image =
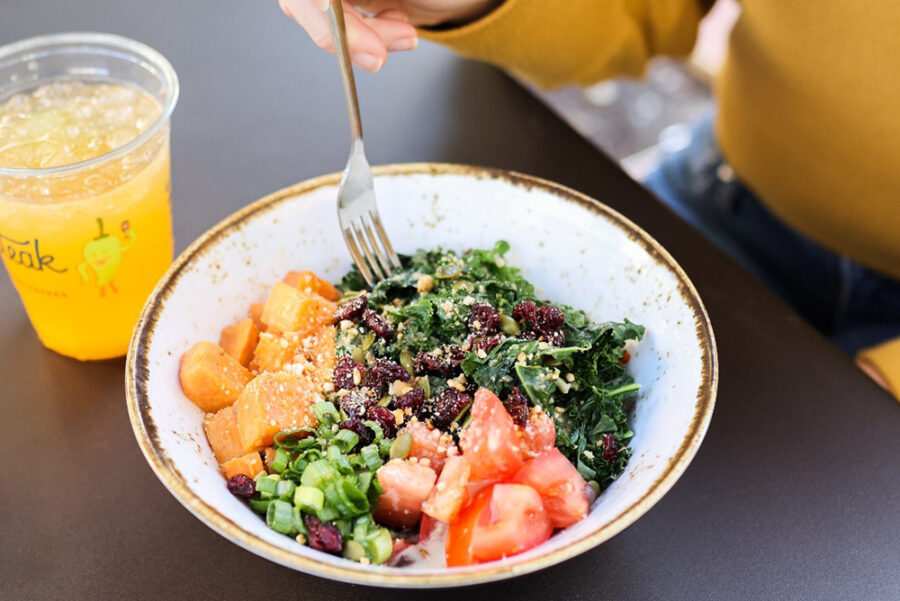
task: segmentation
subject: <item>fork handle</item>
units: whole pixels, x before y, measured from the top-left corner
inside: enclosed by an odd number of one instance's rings
[[[350,123],[352,142],[362,141],[363,135],[356,88],[353,70],[348,48],[344,14],[341,0],[330,0],[328,7],[328,12],[332,37],[341,72],[344,91]]]

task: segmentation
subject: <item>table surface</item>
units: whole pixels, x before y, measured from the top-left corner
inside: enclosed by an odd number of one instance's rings
[[[900,408],[805,323],[505,75],[489,67],[461,60],[428,44],[416,52],[391,58],[381,74],[358,76],[369,151],[372,162],[447,161],[514,169],[562,182],[602,200],[636,221],[668,248],[692,278],[708,308],[718,339],[721,373],[717,407],[706,439],[689,469],[666,497],[630,528],[594,550],[542,572],[466,590],[429,593],[431,597],[593,599],[900,599]],[[419,598],[421,593],[350,586],[291,571],[239,549],[188,514],[151,473],[134,440],[124,404],[123,360],[81,364],[42,349],[6,276],[0,280],[0,397],[5,414],[0,423],[0,599],[78,599]],[[276,0],[157,0],[150,2],[111,0],[0,0],[0,43],[62,30],[103,30],[130,36],[156,47],[171,60],[180,76],[183,92],[173,120],[174,216],[178,250],[233,210],[276,189],[343,166],[348,148],[348,130],[335,59],[317,50],[278,10]]]

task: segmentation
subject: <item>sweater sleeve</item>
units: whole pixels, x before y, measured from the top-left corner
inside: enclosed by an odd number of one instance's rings
[[[446,46],[464,56],[487,62],[508,69],[517,75],[542,87],[549,88],[571,83],[586,85],[609,77],[642,75],[647,61],[656,54],[684,55],[690,52],[696,39],[697,27],[702,16],[701,0],[507,0],[486,16],[460,27],[440,30],[421,30],[421,36]]]
[[[866,362],[877,370],[887,384],[891,393],[900,401],[900,338],[895,338],[877,346],[866,349],[859,353],[859,358]]]

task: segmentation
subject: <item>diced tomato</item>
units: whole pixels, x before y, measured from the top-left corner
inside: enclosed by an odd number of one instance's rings
[[[447,540],[446,553],[448,566],[463,565],[494,560],[520,553],[539,545],[550,537],[553,527],[542,504],[540,495],[531,487],[518,484],[495,484],[479,492],[471,506],[464,510],[457,521],[451,524]]]
[[[474,534],[476,523],[484,509],[490,501],[492,486],[481,490],[474,498],[472,504],[462,511],[457,520],[449,525],[445,548],[446,562],[448,567],[463,566],[475,563],[471,542]]]
[[[460,446],[471,467],[470,479],[474,481],[483,480],[500,481],[512,476],[521,468],[523,461],[521,442],[512,419],[499,399],[491,391],[481,388],[476,393],[471,410],[472,422],[460,433]]]
[[[433,518],[426,513],[423,512],[420,523],[419,536],[419,544],[427,541],[438,522],[438,521]]]
[[[467,460],[460,456],[453,456],[448,458],[439,477],[428,498],[422,506],[423,513],[439,521],[448,523],[455,520],[461,509],[468,499],[467,487],[471,470]]]
[[[378,469],[376,476],[380,485],[384,492],[379,497],[374,517],[379,523],[402,528],[414,527],[420,519],[422,503],[427,499],[436,480],[436,475],[433,469],[417,462],[396,459],[388,462]]]
[[[571,525],[586,517],[589,507],[589,500],[587,496],[587,484],[577,470],[558,449],[553,448],[543,452],[528,462],[514,478],[514,482],[528,485],[539,493],[548,517],[554,527],[563,528]]]
[[[458,450],[452,436],[432,427],[426,423],[413,419],[397,434],[408,433],[412,436],[412,442],[408,456],[417,458],[421,460],[428,460],[430,467],[440,474],[447,457],[457,455]]]
[[[522,430],[522,437],[524,453],[526,457],[533,457],[544,451],[555,447],[556,437],[555,425],[551,417],[546,414],[540,407],[532,407],[529,413],[528,421],[526,425]]]

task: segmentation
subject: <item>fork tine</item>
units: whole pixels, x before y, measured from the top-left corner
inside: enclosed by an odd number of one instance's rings
[[[378,281],[385,279],[385,276],[380,266],[374,256],[372,251],[369,246],[368,242],[362,232],[363,229],[360,224],[361,220],[355,220],[352,225],[354,233],[367,259],[375,277]]]
[[[366,281],[369,286],[375,285],[372,274],[367,265],[365,259],[360,251],[352,232],[350,228],[344,227],[342,230],[345,242],[355,264]]]
[[[383,247],[379,242],[379,237],[376,236],[372,222],[371,211],[361,217],[363,228],[369,243],[372,248],[375,255],[379,262],[379,265],[386,275],[389,277],[393,270],[393,267]]]
[[[369,216],[374,225],[381,243],[385,250],[390,261],[390,267],[393,269],[388,269],[388,273],[395,269],[399,269],[401,265],[399,258],[393,248],[381,222],[380,215],[377,210],[369,210]]]

